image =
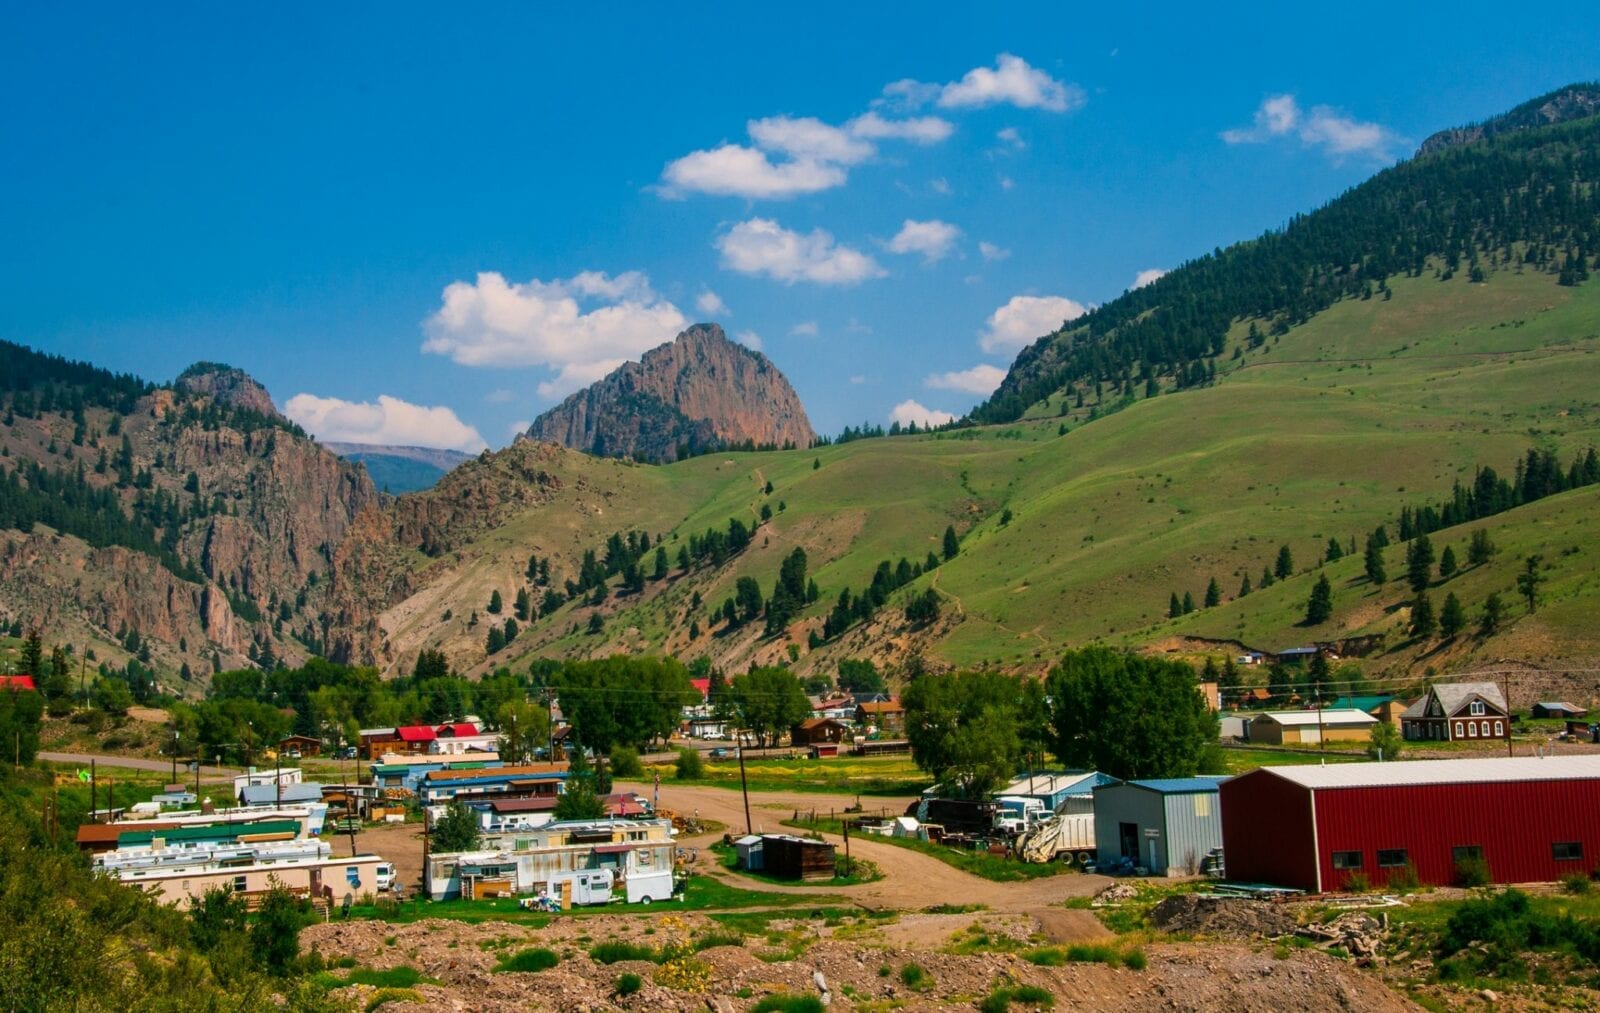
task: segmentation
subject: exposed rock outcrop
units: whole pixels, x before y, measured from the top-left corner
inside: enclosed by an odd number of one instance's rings
[[[528,436],[602,456],[626,456],[648,461],[671,461],[684,450],[693,453],[724,446],[807,446],[816,438],[800,400],[785,377],[765,356],[729,340],[716,324],[698,324],[644,355],[639,363],[629,362],[533,421]]]
[[[186,369],[174,382],[174,387],[181,391],[213,398],[222,403],[256,412],[269,417],[281,417],[271,397],[264,387],[242,370],[219,363],[199,362]]]
[[[1589,117],[1600,113],[1600,83],[1570,85],[1549,94],[1522,104],[1503,114],[1473,125],[1442,130],[1424,140],[1416,153],[1420,157],[1448,148],[1512,132]]]

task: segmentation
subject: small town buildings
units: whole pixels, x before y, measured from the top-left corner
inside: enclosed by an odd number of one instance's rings
[[[784,834],[766,834],[761,836],[761,871],[772,877],[793,880],[829,880],[835,878],[836,870],[833,845],[824,841]]]
[[[530,798],[535,797],[554,797],[563,791],[568,767],[565,762],[510,765],[480,769],[445,769],[430,771],[418,783],[417,794],[422,805],[428,806],[485,796]]]
[[[302,805],[309,803],[319,803],[323,801],[324,787],[320,783],[300,782],[282,784],[276,783],[247,785],[241,789],[239,799],[243,806]]]
[[[1254,717],[1249,724],[1248,737],[1252,743],[1280,745],[1313,744],[1326,741],[1331,742],[1368,741],[1372,728],[1379,724],[1379,720],[1364,711],[1351,708],[1265,712]]]
[[[1401,718],[1402,735],[1408,740],[1453,741],[1508,738],[1510,734],[1510,718],[1505,699],[1498,685],[1492,682],[1466,682],[1434,685],[1425,696],[1404,711]]]
[[[903,728],[905,712],[900,702],[896,700],[876,700],[859,703],[856,708],[854,719],[856,724],[863,727],[876,728],[882,730],[898,730]]]
[[[725,739],[729,737],[727,724],[725,720],[710,716],[695,716],[688,719],[684,725],[684,733],[688,738],[711,739]]]
[[[25,674],[12,674],[10,675],[0,675],[0,688],[16,691],[38,691],[33,676]]]
[[[1586,717],[1587,713],[1586,709],[1565,701],[1542,701],[1534,704],[1529,715],[1534,718],[1575,719]]]
[[[821,717],[812,717],[802,721],[791,729],[792,744],[797,747],[806,747],[818,744],[837,744],[844,741],[849,731],[848,726],[842,722],[831,718]]]
[[[1554,881],[1570,875],[1591,875],[1600,863],[1600,754],[1553,757],[1508,757],[1266,767],[1227,780],[1221,787],[1223,837],[1229,878],[1320,892],[1340,889],[1355,875],[1378,887],[1399,869],[1433,886],[1454,883],[1458,862],[1482,860],[1494,882]]]
[[[1225,779],[1217,777],[1182,778],[1115,781],[1094,788],[1094,819],[1097,860],[1102,866],[1123,857],[1157,875],[1194,874],[1210,851],[1223,845],[1218,785]]]
[[[173,850],[162,844],[124,848],[95,855],[95,867],[129,885],[143,888],[163,902],[186,907],[209,891],[220,887],[242,895],[252,906],[277,883],[299,896],[329,901],[375,894],[380,890],[380,870],[392,874],[392,867],[377,854],[334,858],[329,844],[316,840],[281,840]]]
[[[1221,696],[1219,684],[1214,681],[1207,681],[1203,680],[1197,684],[1197,688],[1206,703],[1209,710],[1214,713],[1221,710]]]
[[[235,800],[242,798],[245,787],[254,786],[292,785],[303,783],[303,771],[298,768],[289,768],[259,769],[251,766],[245,774],[237,775],[233,778]]]
[[[528,895],[553,889],[566,874],[588,870],[609,870],[630,903],[668,900],[673,892],[673,832],[670,820],[605,819],[588,821],[563,821],[485,837],[486,849],[464,853],[434,853],[425,866],[424,890],[435,901],[459,896],[474,899],[507,894]]]
[[[1395,696],[1378,694],[1339,697],[1330,705],[1332,709],[1356,709],[1368,713],[1383,723],[1387,723],[1398,729],[1401,721],[1401,715],[1409,704]]]
[[[278,744],[278,750],[280,754],[297,754],[303,757],[314,757],[320,755],[322,744],[321,740],[311,736],[291,735],[280,740]]]
[[[736,853],[736,860],[737,868],[747,871],[762,871],[764,867],[763,862],[763,839],[760,835],[748,834],[735,839],[733,843]]]
[[[1051,813],[1091,813],[1094,806],[1094,787],[1115,782],[1116,778],[1094,771],[1045,771],[1024,773],[993,793],[994,797],[1035,798]]]

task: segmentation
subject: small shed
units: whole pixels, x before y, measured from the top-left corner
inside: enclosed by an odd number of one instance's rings
[[[291,735],[280,740],[279,745],[280,752],[298,752],[301,757],[314,757],[319,755],[322,747],[321,740],[311,736]]]
[[[788,835],[769,834],[762,836],[763,867],[766,873],[777,878],[800,880],[832,880],[836,874],[833,845],[824,841]]]
[[[745,835],[734,840],[733,844],[737,854],[737,868],[748,871],[762,871],[764,866],[763,861],[763,838],[758,835]]]
[[[1534,704],[1530,713],[1532,718],[1574,719],[1586,717],[1587,713],[1586,709],[1565,701],[1541,701]]]
[[[809,755],[811,759],[832,758],[839,756],[839,745],[836,743],[817,743],[809,746]]]
[[[1095,845],[1101,864],[1123,857],[1157,875],[1182,874],[1196,872],[1209,851],[1223,846],[1218,786],[1226,779],[1219,777],[1180,778],[1118,781],[1094,788]]]
[[[1270,744],[1312,744],[1324,741],[1368,741],[1373,727],[1381,722],[1361,709],[1336,709],[1263,712],[1251,721],[1248,734],[1249,741]]]

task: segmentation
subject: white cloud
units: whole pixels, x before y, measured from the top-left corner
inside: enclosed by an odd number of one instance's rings
[[[485,395],[485,401],[496,404],[507,403],[513,399],[514,395],[510,389],[500,388],[491,391]]]
[[[726,304],[717,294],[708,289],[701,292],[696,300],[696,307],[702,313],[708,316],[731,315]]]
[[[1138,272],[1131,287],[1137,289],[1147,286],[1168,273],[1166,269],[1152,268]]]
[[[1076,319],[1087,311],[1085,306],[1071,299],[1055,296],[1015,296],[988,317],[986,330],[980,334],[980,346],[987,352],[1012,351],[1021,349],[1040,337],[1058,330],[1064,322]]]
[[[867,378],[863,375],[860,374],[850,375],[848,379],[850,384],[855,385],[862,385],[867,382]]]
[[[847,181],[848,169],[877,155],[877,140],[903,140],[926,146],[948,139],[954,128],[950,122],[934,115],[894,120],[870,111],[838,127],[813,117],[776,116],[748,121],[747,130],[754,147],[727,143],[711,149],[694,151],[665,165],[658,193],[673,199],[692,193],[739,196],[751,199],[783,199],[839,187]]]
[[[725,144],[711,150],[695,151],[668,164],[663,171],[664,186],[660,190],[663,196],[675,198],[690,192],[717,195],[780,199],[827,190],[842,185],[847,177],[845,170],[837,165],[798,161],[773,164],[763,151],[732,144]]]
[[[936,193],[947,196],[952,193],[952,189],[951,185],[947,179],[943,177],[939,177],[930,181],[928,185],[931,190]]]
[[[472,282],[453,282],[443,290],[441,307],[424,323],[423,351],[448,356],[458,364],[472,366],[543,366],[557,372],[557,377],[538,386],[541,396],[552,397],[572,391],[681,332],[688,323],[678,308],[652,290],[646,275],[632,271],[614,276],[588,271],[568,279],[511,284],[497,272],[483,272]]]
[[[1081,107],[1086,100],[1083,90],[1076,85],[1060,82],[1015,55],[1003,53],[998,56],[995,68],[980,67],[972,69],[959,81],[944,85],[939,92],[937,103],[942,108],[970,108],[1005,103],[1024,108],[1038,108],[1055,112],[1064,112]]]
[[[1251,127],[1230,129],[1222,132],[1221,137],[1227,144],[1257,144],[1292,135],[1298,137],[1304,146],[1318,148],[1335,159],[1357,154],[1388,160],[1398,139],[1393,132],[1377,123],[1358,121],[1326,105],[1315,106],[1308,112],[1302,111],[1294,95],[1284,94],[1269,97],[1256,109]]]
[[[940,96],[941,85],[906,78],[891,83],[885,86],[882,93],[883,98],[874,103],[902,110],[915,109],[934,101]]]
[[[794,325],[788,333],[793,336],[816,337],[819,332],[819,327],[816,321],[804,321]]]
[[[980,241],[978,246],[981,256],[987,261],[999,261],[1008,258],[1011,254],[1010,250],[988,241]]]
[[[299,393],[290,398],[283,407],[285,415],[321,441],[364,443],[393,446],[421,446],[458,450],[474,453],[485,449],[486,444],[476,429],[460,420],[450,407],[417,405],[386,395],[380,395],[376,404],[321,397],[308,393]]]
[[[1014,180],[1008,176],[1003,175],[999,177],[999,182],[1002,189],[1009,191],[1015,186]]]
[[[831,234],[819,228],[807,234],[789,231],[770,219],[753,218],[735,225],[717,238],[715,245],[722,255],[723,266],[743,274],[763,275],[791,284],[797,281],[808,281],[820,284],[853,284],[887,274],[872,257],[850,247],[836,243]]]
[[[519,435],[525,433],[531,428],[532,421],[523,419],[514,421],[508,424],[506,431],[508,436],[513,439]]]
[[[854,137],[870,139],[901,139],[925,146],[943,142],[953,133],[954,125],[947,120],[934,116],[926,116],[895,120],[886,119],[875,112],[868,112],[850,121],[846,127]]]
[[[759,334],[752,330],[745,330],[735,334],[735,341],[754,351],[761,351],[763,348],[763,343]]]
[[[925,378],[925,385],[934,389],[957,390],[984,396],[993,392],[1007,375],[1005,370],[989,364],[980,364],[966,370],[932,375]]]
[[[1006,145],[1016,150],[1024,150],[1028,144],[1022,139],[1016,127],[1007,127],[997,132],[997,139]]]
[[[898,233],[886,244],[889,251],[899,254],[917,253],[921,255],[926,263],[934,263],[950,254],[962,232],[958,227],[936,219],[922,222],[906,219]]]
[[[889,417],[890,421],[905,426],[914,422],[920,427],[939,426],[956,420],[957,416],[942,410],[928,408],[913,399],[909,399],[894,406]]]

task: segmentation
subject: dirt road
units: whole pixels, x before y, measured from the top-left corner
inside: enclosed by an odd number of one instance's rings
[[[156,772],[165,772],[171,775],[171,761],[135,757],[64,752],[40,751],[37,755],[38,759],[50,762],[79,764],[85,767],[93,760],[97,766]],[[213,766],[202,766],[201,771],[203,781],[216,781],[231,779],[233,772]],[[179,782],[193,776],[181,758],[177,770]]]
[[[1084,874],[1066,874],[1022,882],[998,883],[964,872],[930,856],[863,836],[851,836],[851,855],[873,862],[884,874],[877,882],[827,890],[873,909],[915,910],[941,904],[983,904],[990,912],[1024,914],[1035,917],[1044,931],[1056,940],[1095,938],[1107,934],[1090,912],[1060,908],[1068,898],[1091,895],[1113,882],[1106,877]],[[741,793],[719,788],[662,784],[659,805],[686,815],[698,812],[702,818],[716,820],[737,834],[746,826]],[[781,831],[780,821],[790,817],[795,809],[842,809],[855,804],[855,797],[800,793],[751,792],[751,820],[757,832]],[[744,888],[777,892],[814,892],[816,888],[778,886],[730,874],[717,866],[709,852],[701,852],[699,871],[718,875]],[[714,834],[682,842],[702,849],[719,837]],[[902,810],[909,799],[881,799],[886,808]],[[619,783],[619,788],[650,794],[648,786]],[[842,848],[841,838],[823,835]]]

